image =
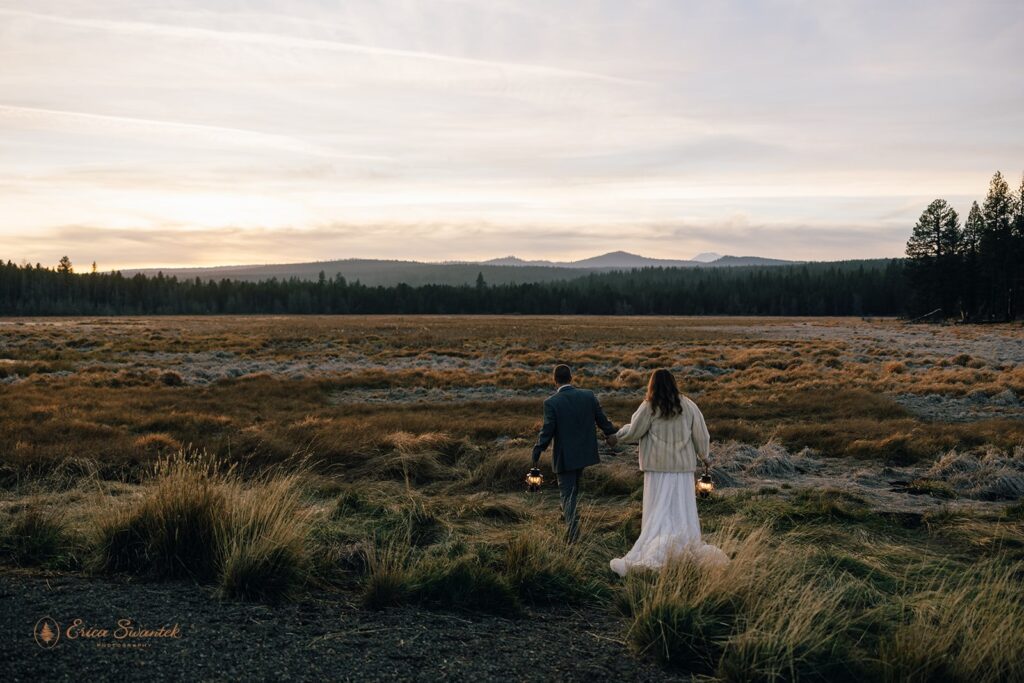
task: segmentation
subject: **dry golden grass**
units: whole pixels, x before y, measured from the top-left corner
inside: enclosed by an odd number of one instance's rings
[[[225,511],[227,523],[220,527],[221,536],[217,542],[219,557],[219,589],[224,596],[271,601],[288,596],[304,581],[308,556],[308,512],[302,507],[296,477],[290,474],[233,491]]]
[[[308,550],[306,514],[301,507],[295,474],[243,481],[234,469],[203,453],[181,452],[158,462],[153,478],[144,485],[135,501],[96,512],[93,567],[95,571],[126,572],[166,578],[187,578],[202,582],[216,582],[225,596],[274,600],[288,595],[303,579]]]
[[[1008,681],[1024,679],[1024,603],[1021,599],[1021,574],[1024,570],[1024,563],[1008,567],[1001,563],[986,562],[966,576],[944,578],[931,587],[902,602],[898,628],[881,647],[881,659],[889,680],[910,682],[944,680],[977,681]]]
[[[714,539],[732,558],[726,567],[702,567],[683,557],[655,576],[630,575],[625,589],[624,606],[631,616],[630,639],[640,651],[650,651],[664,661],[697,673],[714,674],[726,680],[791,680],[795,678],[843,679],[855,677],[854,660],[844,649],[844,635],[850,628],[850,615],[839,609],[843,599],[842,586],[825,586],[811,566],[809,550],[778,552],[767,529],[756,529],[744,537],[735,527],[720,531]]]
[[[676,668],[726,681],[781,680],[1005,681],[1019,679],[1024,671],[1024,608],[1019,598],[1022,564],[988,560],[964,573],[949,573],[939,565],[930,569],[932,579],[916,582],[909,573],[897,579],[886,566],[861,549],[836,554],[813,547],[797,532],[781,536],[759,527],[745,533],[729,525],[713,537],[733,558],[726,568],[706,568],[681,559],[658,574],[630,574],[617,601],[631,620],[629,639],[640,652],[649,652]],[[901,546],[889,560],[920,562],[927,555]]]
[[[351,591],[372,607],[400,604],[515,615],[523,606],[565,601],[602,610],[613,600],[629,614],[623,628],[638,651],[687,672],[725,680],[864,679],[996,681],[1021,677],[1020,603],[1004,599],[1021,586],[1020,504],[997,513],[945,512],[892,517],[841,491],[782,486],[733,492],[700,502],[703,527],[733,557],[726,569],[705,571],[681,561],[657,576],[637,574],[622,583],[610,575],[606,561],[625,552],[639,533],[641,477],[624,457],[587,470],[582,505],[584,542],[568,549],[562,544],[555,479],[545,456],[546,489],[531,497],[522,484],[552,363],[572,362],[582,385],[597,389],[609,417],[621,424],[635,409],[650,367],[671,367],[684,390],[698,399],[716,441],[735,440],[796,451],[806,446],[853,468],[934,461],[936,470],[913,484],[935,497],[946,468],[958,467],[969,449],[1009,456],[1024,439],[1024,421],[1002,418],[952,424],[917,418],[892,399],[895,394],[995,395],[1008,389],[1024,394],[1024,367],[988,359],[985,339],[1014,341],[1019,328],[934,329],[961,352],[927,345],[922,328],[846,320],[367,317],[22,320],[3,329],[0,388],[0,555],[7,564],[136,573],[154,579],[183,577],[216,585],[223,596],[270,601],[321,589]],[[1001,621],[1016,627],[998,649],[987,642]],[[422,402],[391,397],[445,391]],[[810,325],[818,339],[799,332]]]
[[[987,362],[976,354],[933,355],[899,344],[890,346],[867,340],[867,334],[905,334],[895,323],[866,324],[840,320],[814,320],[822,334],[847,325],[852,334],[828,339],[805,339],[785,333],[806,321],[753,319],[462,318],[398,318],[372,317],[192,318],[26,321],[5,327],[4,373],[25,379],[0,386],[0,399],[7,409],[0,418],[0,455],[15,468],[40,470],[72,455],[95,459],[108,474],[182,445],[197,444],[223,457],[278,461],[303,448],[330,462],[351,462],[381,447],[376,435],[404,431],[416,434],[436,431],[439,423],[455,438],[531,437],[538,419],[535,399],[462,400],[382,406],[337,399],[347,392],[401,388],[534,390],[547,386],[549,369],[556,360],[575,364],[581,383],[599,390],[637,393],[605,400],[613,419],[624,420],[635,406],[650,367],[674,367],[685,391],[699,396],[715,438],[763,442],[775,436],[795,450],[806,445],[839,456],[919,458],[950,446],[992,443],[1006,449],[1024,440],[1022,420],[1001,420],[996,424],[931,424],[914,419],[885,394],[993,395],[1007,389],[1024,394],[1024,367]],[[972,330],[955,329],[945,333],[969,346]],[[1003,335],[1012,344],[1012,329],[988,328],[982,332]],[[214,380],[197,384],[195,372],[203,372]],[[771,333],[759,339],[746,326]],[[219,379],[218,368],[239,366]]]

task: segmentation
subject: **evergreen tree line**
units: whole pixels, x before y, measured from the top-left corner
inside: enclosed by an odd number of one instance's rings
[[[481,274],[474,285],[370,286],[348,281],[339,274],[332,278],[321,272],[319,280],[210,281],[138,274],[128,278],[117,272],[77,274],[66,257],[56,269],[0,261],[0,315],[285,314],[575,314],[620,315],[630,314],[713,315],[901,315],[908,307],[903,259],[800,264],[789,266],[698,268],[649,268],[589,275],[577,279],[542,283],[488,285]]]
[[[982,206],[974,201],[962,226],[958,213],[943,199],[935,199],[921,215],[906,246],[908,276],[913,290],[911,304],[919,315],[938,310],[941,317],[957,317],[965,321],[986,321],[1013,320],[1024,313],[1024,184],[1022,177],[1020,189],[1014,194],[1000,172],[995,172]]]

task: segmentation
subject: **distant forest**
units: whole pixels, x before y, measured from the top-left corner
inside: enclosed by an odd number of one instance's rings
[[[963,226],[956,211],[944,199],[936,199],[924,210],[907,243],[907,258],[766,266],[691,268],[651,268],[596,273],[565,280],[524,283],[487,283],[482,269],[474,285],[433,284],[372,286],[320,271],[318,280],[272,279],[256,281],[184,279],[139,273],[128,277],[116,272],[77,274],[67,256],[54,268],[0,262],[0,315],[306,314],[491,314],[698,315],[893,316],[955,318],[969,322],[1013,320],[1024,314],[1024,179],[1017,194],[997,171],[982,206],[975,201]]]
[[[898,315],[906,312],[908,304],[904,261],[899,259],[769,266],[694,269],[654,268],[595,274],[558,282],[488,285],[481,274],[474,285],[369,286],[322,273],[318,281],[299,280],[250,282],[223,280],[217,282],[137,274],[128,278],[117,272],[77,274],[66,256],[56,268],[0,264],[0,315],[284,314],[593,314],[597,315],[656,314],[681,315]]]
[[[910,303],[918,312],[935,311],[936,317],[957,318],[966,321],[1014,320],[1024,314],[1024,177],[1017,192],[1013,193],[1001,173],[995,172],[982,206],[974,201],[962,226],[958,213],[943,199],[936,199],[924,210],[907,243],[908,275],[913,291]]]

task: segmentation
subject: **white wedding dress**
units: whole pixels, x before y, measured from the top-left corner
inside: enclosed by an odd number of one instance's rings
[[[696,503],[694,472],[651,472],[644,472],[643,515],[640,535],[633,547],[624,557],[610,560],[610,568],[623,578],[632,567],[639,567],[653,569],[660,569],[670,557],[677,556],[687,557],[703,565],[725,565],[729,559],[722,550],[702,541]]]

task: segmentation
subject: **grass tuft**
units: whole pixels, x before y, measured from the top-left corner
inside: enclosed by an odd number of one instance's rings
[[[300,505],[299,489],[293,476],[269,480],[247,490],[236,490],[229,499],[228,516],[229,523],[221,527],[222,535],[218,540],[218,549],[221,556],[219,571],[219,589],[227,597],[270,602],[289,597],[304,578],[307,564],[306,543],[309,528]]]
[[[955,490],[949,483],[938,480],[920,478],[912,481],[908,484],[906,489],[907,493],[918,495],[929,495],[936,498],[949,499],[956,499],[958,495]]]
[[[745,511],[753,517],[762,519],[781,527],[787,527],[802,524],[856,523],[864,522],[872,518],[872,513],[864,500],[853,494],[837,489],[797,489],[789,499],[766,499],[748,501],[744,506]]]
[[[893,681],[921,682],[938,680],[986,682],[1024,680],[1024,603],[1020,599],[1020,578],[1024,569],[1024,562],[1007,567],[997,562],[986,562],[975,571],[951,580],[937,582],[931,589],[912,596],[903,603],[899,623],[891,637],[882,642],[881,659],[887,678]]]
[[[415,600],[421,604],[449,609],[465,610],[506,615],[518,613],[520,606],[517,596],[507,578],[472,556],[462,556],[453,561],[445,559],[425,562],[418,567],[414,575],[415,586],[412,591]]]
[[[24,567],[49,565],[63,559],[73,560],[73,537],[63,517],[59,515],[31,508],[17,514],[0,528],[0,561]]]
[[[180,451],[177,455],[159,462],[154,480],[137,503],[126,508],[119,508],[100,517],[97,527],[97,550],[94,565],[95,570],[144,574],[164,579],[189,578],[202,582],[210,581],[215,577],[220,559],[218,543],[225,533],[228,506],[225,477],[217,472],[215,462],[199,454]]]
[[[364,606],[374,609],[379,609],[401,605],[408,600],[413,588],[409,567],[411,554],[409,546],[392,542],[383,544],[375,544],[365,549],[367,577],[362,589],[362,601]]]
[[[514,535],[505,544],[496,564],[524,602],[532,604],[550,604],[581,603],[607,594],[607,584],[600,579],[595,570],[600,566],[588,549],[586,540],[567,546],[561,537],[562,529],[556,531],[536,525]]]
[[[531,467],[530,452],[525,449],[510,449],[493,452],[485,452],[479,462],[474,466],[465,482],[466,486],[473,490],[500,491],[498,492],[521,491],[525,488],[524,478]],[[539,466],[547,486],[556,479],[554,473],[546,463],[547,459],[543,457]]]
[[[308,521],[300,512],[298,488],[294,477],[269,478],[245,484],[232,469],[222,470],[219,461],[202,453],[182,452],[159,463],[153,481],[147,485],[140,500],[102,516],[97,525],[93,568],[97,571],[127,572],[162,579],[188,578],[203,583],[216,583],[226,597],[273,601],[287,596],[305,574]]]
[[[726,567],[703,567],[683,557],[667,565],[660,573],[629,574],[620,603],[631,619],[629,640],[638,651],[650,653],[668,665],[691,674],[712,675],[724,680],[842,680],[859,669],[853,645],[846,636],[850,628],[848,613],[838,609],[843,592],[821,581],[806,553],[783,552],[772,548],[770,533],[762,527],[742,539],[734,529],[726,529],[715,542],[733,557]]]

